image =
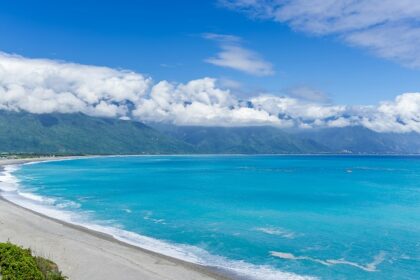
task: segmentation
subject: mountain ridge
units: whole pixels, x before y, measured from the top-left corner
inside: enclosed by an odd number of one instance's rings
[[[138,154],[357,154],[420,154],[420,134],[416,133],[399,134],[395,133],[380,133],[361,127],[329,128],[314,130],[285,131],[278,128],[268,126],[238,127],[177,126],[168,124],[152,123],[145,124],[141,122],[88,116],[80,113],[66,114],[61,113],[37,114],[0,110],[0,153],[7,153],[68,154],[129,155]]]
[[[184,153],[195,149],[187,144],[162,134],[141,123],[107,118],[90,117],[80,113],[70,114],[53,113],[49,114],[33,114],[22,112],[0,111],[0,151],[4,153],[33,153],[88,154],[143,154]]]

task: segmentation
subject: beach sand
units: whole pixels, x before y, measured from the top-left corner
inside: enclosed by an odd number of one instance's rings
[[[65,275],[71,280],[87,279],[92,280],[121,279],[128,280],[135,279],[148,280],[169,279],[178,280],[227,279],[208,268],[168,257],[123,243],[115,239],[111,236],[49,218],[26,209],[0,198],[0,242],[8,241],[31,249],[34,254],[48,258],[56,262]],[[38,161],[38,159],[18,160],[0,160],[0,165],[15,164],[33,161]],[[40,160],[49,160],[47,157]]]

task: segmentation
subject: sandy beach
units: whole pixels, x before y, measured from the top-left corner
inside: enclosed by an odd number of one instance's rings
[[[110,236],[43,216],[26,209],[0,198],[0,242],[8,241],[31,249],[36,255],[49,258],[54,261],[69,279],[88,279],[92,280],[107,279],[140,279],[145,280],[172,279],[176,280],[227,279],[204,267],[168,257],[120,242]],[[40,159],[20,159],[0,160],[0,166],[42,160],[51,160],[51,158],[42,158]]]

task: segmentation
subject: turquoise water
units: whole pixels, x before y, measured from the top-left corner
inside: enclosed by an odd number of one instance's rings
[[[19,182],[7,173],[2,178],[9,183],[9,188],[3,187],[4,196],[21,204],[56,217],[110,233],[124,241],[198,263],[210,265],[244,279],[368,279],[420,279],[420,157],[283,156],[146,156],[142,157],[112,157],[50,162],[26,165],[17,170],[10,168],[5,171],[15,175]],[[17,190],[10,186],[14,183],[20,183]]]

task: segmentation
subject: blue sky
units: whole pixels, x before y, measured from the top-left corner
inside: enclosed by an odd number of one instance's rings
[[[7,53],[13,53],[32,58],[49,58],[85,64],[100,65],[131,70],[151,76],[155,81],[164,80],[183,82],[204,77],[215,77],[227,86],[232,86],[239,96],[251,96],[261,92],[268,92],[280,95],[291,92],[295,89],[304,87],[326,94],[334,103],[347,104],[375,104],[383,100],[391,100],[401,93],[418,91],[420,87],[420,70],[415,67],[408,67],[398,61],[380,57],[368,49],[343,42],[339,36],[328,34],[320,36],[298,30],[286,22],[281,22],[265,17],[256,17],[228,7],[217,1],[127,1],[29,1],[16,0],[0,2],[0,50]],[[217,57],[226,41],[206,39],[204,34],[222,34],[239,37],[234,45],[251,52],[271,67],[273,74],[259,75],[209,63],[209,59]]]

